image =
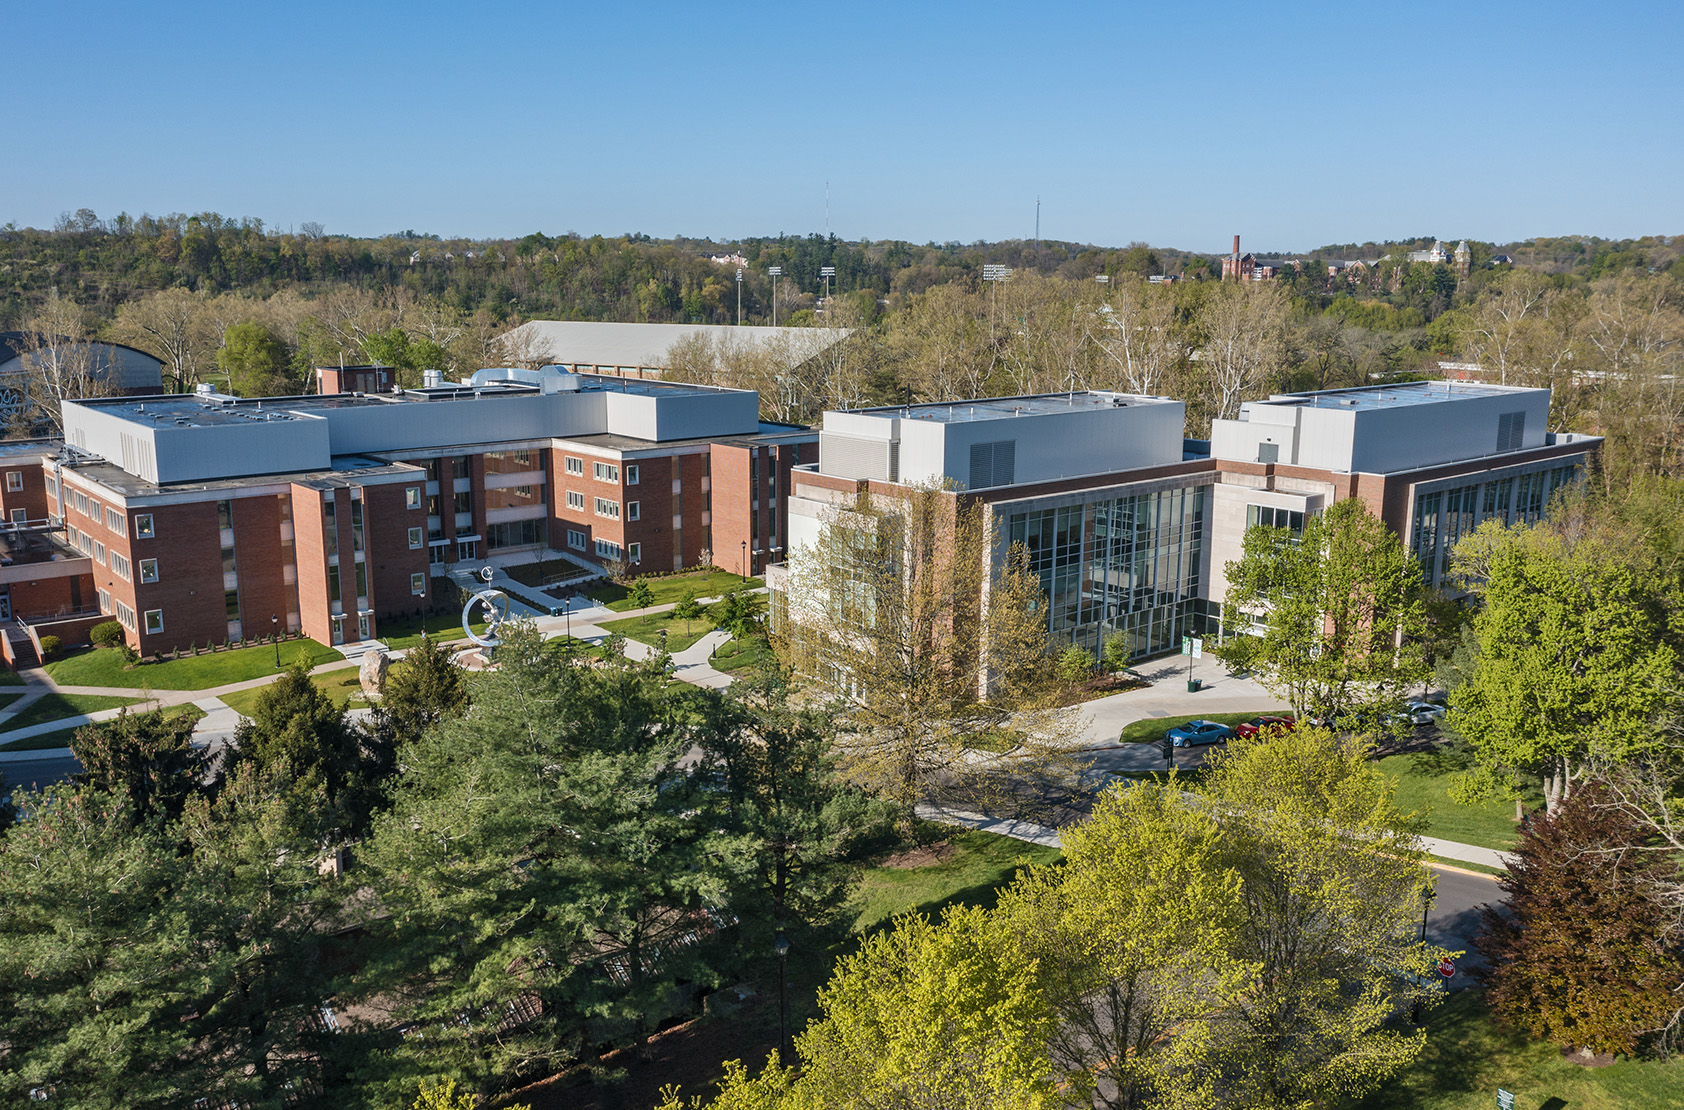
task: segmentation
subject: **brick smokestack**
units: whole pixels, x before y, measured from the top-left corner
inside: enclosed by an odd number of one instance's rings
[[[1240,256],[1240,236],[1236,234],[1233,240],[1233,250],[1232,257],[1237,260]]]

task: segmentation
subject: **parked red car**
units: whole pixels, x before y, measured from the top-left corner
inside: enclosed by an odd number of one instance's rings
[[[1284,732],[1293,730],[1296,726],[1295,718],[1291,715],[1264,715],[1253,718],[1234,726],[1234,733],[1241,738],[1249,738],[1264,730]]]

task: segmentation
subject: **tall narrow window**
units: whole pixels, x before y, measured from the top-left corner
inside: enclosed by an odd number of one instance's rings
[[[363,501],[359,498],[351,501],[351,511],[353,542],[353,552],[364,552],[364,536]]]
[[[337,515],[336,500],[331,493],[323,503],[324,539],[324,554],[329,556],[338,555]]]

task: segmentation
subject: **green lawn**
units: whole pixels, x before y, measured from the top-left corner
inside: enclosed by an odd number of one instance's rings
[[[70,746],[75,733],[83,726],[73,726],[5,743],[0,743],[0,750],[9,752],[51,750]],[[204,712],[192,704],[169,707],[159,711],[170,717],[186,716],[196,721],[205,716]]]
[[[1211,720],[1223,724],[1234,725],[1260,715],[1267,715],[1273,711],[1258,710],[1238,713],[1214,713],[1152,718],[1130,723],[1124,727],[1119,737],[1119,744],[1158,742],[1166,731],[1194,720]]]
[[[697,598],[717,597],[742,584],[743,580],[739,575],[719,570],[709,570],[647,579],[657,605],[677,603],[687,593],[693,592]],[[613,582],[599,582],[586,592],[588,596],[615,611],[622,612],[636,608],[628,598],[629,588]],[[750,588],[758,588],[764,584],[761,579],[750,577],[747,581]]]
[[[21,675],[7,667],[0,666],[0,686],[15,686],[24,685],[25,681]]]
[[[15,716],[0,724],[0,728],[8,732],[51,721],[134,704],[141,699],[100,695],[49,693],[32,702]],[[5,732],[0,732],[1,739]]]
[[[705,618],[688,622],[674,620],[669,612],[642,617],[635,617],[600,623],[600,627],[653,647],[661,647],[659,631],[664,628],[669,632],[666,647],[669,653],[676,653],[689,647],[713,629],[712,623]]]
[[[198,690],[275,674],[276,647],[271,644],[211,653],[155,663],[141,663],[128,670],[123,654],[114,649],[86,649],[48,666],[48,672],[58,684],[162,690]],[[299,658],[307,658],[311,666],[344,658],[340,652],[307,638],[281,642],[279,651],[283,669]]]
[[[20,692],[18,693],[10,693],[0,694],[0,711],[3,711],[5,707],[25,695]]]
[[[1679,1110],[1684,1107],[1684,1061],[1662,1062],[1620,1060],[1605,1068],[1584,1068],[1563,1059],[1556,1045],[1533,1041],[1524,1034],[1499,1026],[1486,1012],[1479,990],[1458,991],[1429,1017],[1429,1040],[1421,1056],[1403,1074],[1363,1100],[1341,1103],[1342,1110],[1492,1110],[1499,1087],[1514,1093],[1516,1110]]]
[[[717,648],[710,659],[710,665],[719,671],[728,672],[757,666],[775,658],[765,637],[755,636],[745,642],[732,639]]]
[[[1422,812],[1427,818],[1427,835],[1457,842],[1497,849],[1511,849],[1515,842],[1514,800],[1510,799],[1492,799],[1466,806],[1455,803],[1447,794],[1452,777],[1470,766],[1471,756],[1464,747],[1442,746],[1429,752],[1392,756],[1378,761],[1378,766],[1397,781],[1397,801],[1401,809]],[[1542,804],[1542,797],[1535,794],[1522,798],[1530,809]]]
[[[420,619],[410,618],[400,621],[382,621],[378,628],[378,639],[392,650],[402,650],[420,645],[423,630],[431,638],[449,641],[459,641],[464,639],[460,612],[429,615]],[[472,627],[476,634],[483,634],[486,628],[485,622],[473,622]]]
[[[945,905],[957,903],[991,905],[996,901],[998,888],[1011,882],[1023,862],[1041,864],[1062,859],[1062,851],[984,832],[925,825],[925,840],[946,838],[955,850],[946,860],[913,868],[873,867],[865,872],[853,898],[858,910],[852,932],[863,933],[906,911],[937,914]]]
[[[360,682],[360,667],[348,667],[341,669],[311,675],[311,683],[330,697],[337,706],[357,708],[365,707],[368,703],[362,694]],[[259,698],[267,687],[261,686],[221,695],[220,700],[243,716],[250,716]]]

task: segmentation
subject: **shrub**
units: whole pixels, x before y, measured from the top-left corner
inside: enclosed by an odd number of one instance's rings
[[[50,662],[59,658],[62,653],[63,647],[61,639],[56,636],[48,635],[40,638],[41,653],[43,662]]]
[[[1127,634],[1117,633],[1106,639],[1103,650],[1105,670],[1112,672],[1120,671],[1127,668],[1130,654],[1130,642]]]
[[[1095,661],[1092,653],[1083,647],[1072,645],[1058,654],[1056,666],[1059,677],[1068,684],[1074,684],[1086,681],[1092,677],[1095,669]]]
[[[123,626],[114,619],[96,624],[90,630],[89,634],[91,642],[97,647],[104,648],[111,648],[119,646],[125,643],[126,637]]]

